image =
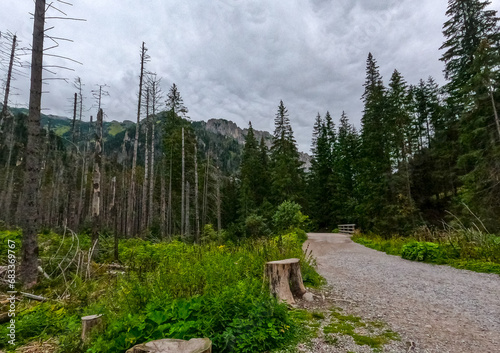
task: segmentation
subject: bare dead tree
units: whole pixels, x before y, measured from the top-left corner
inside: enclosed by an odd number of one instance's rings
[[[46,19],[55,18],[46,16],[47,9],[53,9],[65,14],[51,3],[47,6],[45,0],[36,0],[35,4],[33,38],[31,52],[31,78],[28,120],[27,124],[28,138],[25,155],[25,172],[22,198],[23,202],[24,227],[21,252],[22,256],[20,268],[21,280],[26,287],[31,287],[37,283],[38,261],[38,245],[37,232],[40,214],[38,207],[38,199],[40,176],[40,122],[43,74],[44,70],[50,72],[50,67],[63,67],[43,64],[44,56],[61,57],[53,54],[47,54],[47,50],[57,47],[59,44],[56,38],[48,35],[45,25]],[[56,45],[44,49],[44,38],[51,40]],[[63,4],[69,4],[62,1],[58,1]]]
[[[169,182],[168,199],[167,220],[167,231],[170,238],[172,236],[173,226],[173,219],[172,214],[173,212],[172,207],[173,209],[172,198],[172,182],[173,168],[172,164],[173,158],[173,150],[171,149],[170,161],[169,172]]]
[[[150,117],[149,111],[150,105],[150,89],[146,84],[146,94],[145,98],[146,108],[146,115],[144,127],[145,131],[145,157],[144,176],[142,194],[142,204],[141,228],[143,231],[147,227],[148,221],[147,222],[148,216],[147,210],[148,192],[149,166],[149,146],[148,141]]]
[[[166,186],[165,179],[163,175],[161,175],[161,185],[160,206],[160,213],[161,235],[163,239],[168,231],[168,227],[166,227],[167,217],[166,212],[167,214],[166,197]],[[162,158],[161,163],[161,171],[165,172],[165,158]]]
[[[199,189],[198,191],[199,186],[198,173],[198,160],[197,156],[198,152],[197,146],[199,141],[195,140],[194,151],[194,166],[195,188],[194,192],[195,214],[195,238],[196,242],[199,242],[200,232],[199,206]]]
[[[217,170],[216,181],[216,197],[217,217],[217,228],[219,233],[222,229],[221,214],[221,206],[222,202],[220,189],[221,187],[221,176],[219,170]]]
[[[76,129],[76,131],[77,139],[81,134],[81,123],[83,115],[83,102],[84,98],[83,93],[83,88],[84,84],[82,82],[80,77],[76,77],[74,81],[73,86],[77,91],[78,109],[78,129]]]
[[[204,227],[207,224],[208,206],[208,186],[209,182],[210,160],[210,154],[211,153],[207,152],[206,157],[207,160],[206,163],[204,179],[203,191],[202,202],[202,223]]]
[[[136,224],[136,216],[135,212],[136,202],[136,175],[137,157],[139,134],[139,130],[141,111],[142,94],[143,86],[143,82],[145,70],[145,64],[149,61],[149,57],[147,54],[147,49],[143,41],[142,45],[140,57],[141,61],[141,66],[139,80],[139,89],[138,102],[137,117],[136,130],[134,142],[134,148],[132,164],[131,179],[129,194],[128,205],[128,217],[127,234],[130,238],[134,232],[133,225]]]
[[[185,140],[184,127],[182,127],[182,140],[181,171],[181,235],[184,235],[184,230],[185,230],[184,226],[185,218]]]
[[[39,156],[40,124],[40,120],[42,89],[42,82],[43,60],[46,5],[45,0],[36,0],[35,7],[32,52],[31,75],[31,83],[29,105],[28,130],[28,139],[26,151],[26,167],[24,185],[24,195],[25,223],[22,242],[22,259],[20,267],[20,273],[22,281],[26,287],[31,287],[37,283],[38,253],[38,245],[37,232],[39,220],[39,215],[37,199],[38,193],[38,182],[40,171]]]
[[[103,116],[103,112],[101,108],[97,115],[97,121],[95,141],[94,159],[93,182],[92,212],[92,242],[94,249],[98,241],[99,236],[100,216],[101,191],[101,187],[102,147],[102,134]]]
[[[149,191],[148,222],[149,220],[148,226],[151,226],[151,223],[154,218],[154,186],[155,180],[154,176],[155,170],[155,137],[156,115],[156,110],[158,106],[160,101],[163,99],[160,84],[161,79],[157,78],[156,74],[149,74],[148,77],[148,86],[150,89],[150,96],[152,109],[151,132],[151,147],[150,168]],[[165,191],[163,187],[163,192]],[[165,195],[161,196],[164,197]]]
[[[6,118],[7,115],[9,98],[11,82],[12,78],[12,74],[16,52],[17,44],[17,36],[13,34],[12,41],[12,46],[9,61],[6,83],[5,85],[4,98],[2,109],[0,116],[0,127],[2,126],[4,118]]]
[[[110,86],[106,85],[108,84],[97,84],[96,83],[97,89],[91,91],[92,95],[95,100],[97,107],[98,112],[102,107],[102,98],[106,96],[109,96],[109,92],[105,89]]]
[[[185,184],[186,192],[186,198],[185,203],[186,201],[185,220],[185,227],[184,227],[186,236],[191,234],[190,223],[190,185],[189,181],[186,181],[186,186]]]

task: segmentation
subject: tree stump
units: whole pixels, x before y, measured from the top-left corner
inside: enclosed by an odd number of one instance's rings
[[[196,338],[188,341],[177,339],[164,339],[153,341],[143,344],[137,345],[126,351],[126,353],[143,353],[147,352],[156,353],[212,353],[212,343],[210,339],[206,338]]]
[[[102,324],[102,315],[89,315],[91,316],[86,316],[81,318],[82,322],[82,333],[81,337],[82,341],[86,341],[88,340],[91,333],[94,329],[99,329],[99,328]]]
[[[294,296],[297,298],[301,298],[306,292],[303,282],[300,267],[300,260],[295,258],[293,259],[288,259],[279,261],[275,261],[266,263],[266,276],[269,281],[270,292],[279,299],[285,301],[289,304],[295,304]]]

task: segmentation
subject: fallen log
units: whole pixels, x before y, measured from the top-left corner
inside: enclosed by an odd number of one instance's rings
[[[49,299],[42,296],[39,296],[28,293],[20,292],[18,293],[20,294],[27,298],[38,301],[46,301]]]
[[[277,261],[267,262],[265,271],[266,277],[269,281],[269,288],[271,293],[279,299],[285,301],[289,304],[295,304],[295,298],[301,298],[307,292],[303,284],[303,282],[300,267],[300,260],[295,258],[289,259]]]
[[[176,339],[164,339],[153,341],[143,344],[137,345],[126,351],[126,353],[196,353],[212,353],[212,342],[207,338],[196,338],[188,341]]]

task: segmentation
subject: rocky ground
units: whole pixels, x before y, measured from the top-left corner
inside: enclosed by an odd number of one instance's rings
[[[310,234],[308,242],[304,245],[317,259],[318,271],[328,281],[328,286],[320,291],[313,292],[314,298],[313,302],[303,301],[297,304],[316,313],[312,325],[317,337],[296,347],[299,352],[363,352],[481,353],[500,352],[500,279],[498,275],[476,273],[449,267],[413,262],[372,250],[352,242],[348,236],[337,234]]]

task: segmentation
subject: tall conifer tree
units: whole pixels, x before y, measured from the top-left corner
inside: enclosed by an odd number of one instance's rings
[[[276,203],[280,203],[286,200],[299,201],[303,201],[303,175],[302,164],[299,159],[299,155],[296,143],[294,137],[287,110],[282,101],[280,102],[275,119],[275,128],[271,150],[271,166],[270,170],[271,184],[271,189]]]

